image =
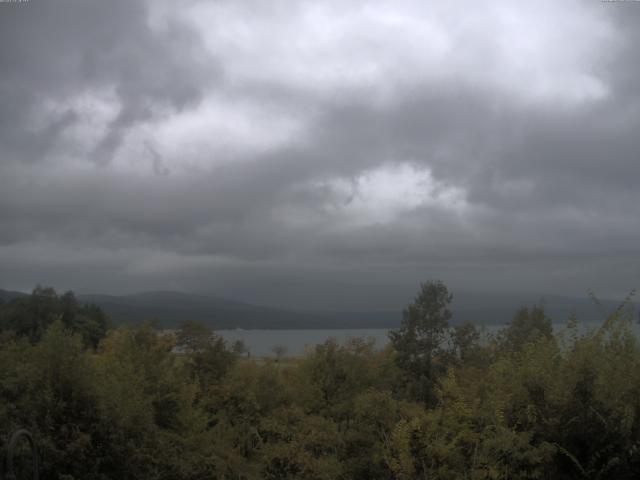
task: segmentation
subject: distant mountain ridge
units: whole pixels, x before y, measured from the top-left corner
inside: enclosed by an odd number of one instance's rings
[[[119,296],[95,294],[77,296],[81,301],[94,303],[102,307],[115,322],[137,323],[146,320],[154,320],[162,327],[174,327],[184,320],[196,320],[218,329],[247,328],[322,328],[322,318],[306,312],[295,312],[287,310],[259,306],[208,296],[168,291],[157,291]]]
[[[12,291],[4,290],[0,289],[0,300],[7,301],[17,298],[28,296],[28,294],[23,292]]]
[[[127,323],[135,324],[150,320],[163,328],[174,328],[184,320],[196,320],[216,329],[317,329],[398,328],[402,317],[401,308],[396,311],[337,311],[333,312],[301,311],[262,306],[210,296],[170,291],[154,291],[123,295],[87,294],[76,295],[81,302],[98,304],[110,317],[115,324]],[[507,324],[518,308],[539,303],[540,298],[531,295],[469,294],[454,295],[452,307],[454,324],[466,322],[488,325]],[[590,298],[551,296],[542,300],[548,315],[557,323],[563,323],[574,313],[581,322],[588,323],[601,322],[605,316],[619,305],[618,301],[603,300],[598,307]],[[6,301],[28,295],[20,292],[0,290],[0,299]]]

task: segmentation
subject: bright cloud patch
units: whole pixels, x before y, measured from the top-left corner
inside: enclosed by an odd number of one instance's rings
[[[306,125],[304,119],[276,106],[261,106],[235,98],[212,95],[196,108],[166,116],[154,122],[143,124],[129,134],[114,162],[115,165],[125,169],[134,167],[144,172],[153,170],[167,173],[196,170],[202,171],[218,165],[263,155],[280,147],[294,143],[304,138]]]
[[[466,207],[465,192],[460,188],[443,184],[434,178],[429,170],[418,169],[408,163],[388,165],[365,172],[353,179],[337,178],[312,182],[302,188],[314,198],[323,198],[313,207],[322,209],[324,214],[343,227],[357,227],[376,224],[386,224],[394,221],[402,214],[421,207],[430,207],[459,213]],[[290,211],[288,217],[294,224],[304,224],[309,217],[297,209]]]
[[[86,163],[92,152],[108,132],[109,126],[117,116],[121,107],[112,89],[89,89],[73,96],[58,98],[48,98],[32,110],[30,118],[30,128],[36,136],[44,135],[52,129],[57,129],[59,133],[59,146],[64,147],[68,153],[65,160],[74,159],[76,164]]]
[[[498,0],[480,3],[452,2],[385,1],[367,4],[326,0],[318,2],[225,2],[201,3],[187,14],[201,30],[211,51],[223,60],[230,77],[236,82],[251,81],[272,82],[318,92],[329,92],[342,88],[359,89],[366,93],[375,92],[377,98],[387,98],[403,88],[422,86],[426,83],[445,82],[467,83],[469,87],[497,91],[509,90],[522,101],[561,101],[571,104],[603,98],[608,92],[607,82],[596,73],[615,37],[607,16],[596,6],[573,0],[562,4],[549,0],[527,3]]]

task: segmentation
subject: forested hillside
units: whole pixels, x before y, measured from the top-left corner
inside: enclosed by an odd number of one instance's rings
[[[441,282],[426,282],[403,314],[402,326],[391,334],[391,345],[382,352],[364,338],[342,345],[329,340],[302,358],[255,359],[246,357],[241,344],[227,345],[204,325],[185,321],[175,335],[161,335],[149,325],[111,328],[101,308],[80,304],[72,293],[60,295],[50,289],[37,288],[32,295],[0,303],[0,421],[3,449],[9,432],[21,426],[33,431],[41,455],[42,479],[155,479],[631,479],[640,476],[640,346],[631,329],[634,313],[623,305],[608,316],[599,328],[585,333],[574,318],[565,330],[552,332],[552,323],[542,306],[522,307],[498,335],[484,338],[473,324],[452,326],[451,295]]]

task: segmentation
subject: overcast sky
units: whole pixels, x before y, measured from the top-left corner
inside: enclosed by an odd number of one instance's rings
[[[177,2],[154,0],[31,0],[25,3],[0,3],[0,288],[30,290],[37,282],[82,292],[123,293],[161,289],[203,292],[264,304],[320,308],[398,308],[415,294],[420,281],[439,277],[454,291],[555,293],[584,296],[589,287],[603,296],[622,295],[640,284],[640,3],[562,0],[429,1],[231,0]]]

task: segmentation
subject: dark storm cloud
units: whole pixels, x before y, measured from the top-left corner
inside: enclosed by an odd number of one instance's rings
[[[148,8],[144,1],[85,2],[73,0],[41,1],[35,0],[26,5],[4,5],[0,14],[0,122],[3,127],[0,133],[0,151],[5,162],[13,160],[36,162],[57,149],[60,135],[67,126],[80,120],[71,105],[65,105],[72,96],[101,89],[113,90],[114,98],[119,104],[119,112],[110,123],[104,136],[92,153],[92,160],[101,163],[107,162],[129,127],[152,117],[164,107],[180,110],[198,102],[207,83],[219,76],[219,69],[214,61],[209,61],[205,69],[202,64],[207,55],[201,50],[198,35],[178,22],[169,20],[166,25],[154,29],[149,23]],[[61,105],[53,112],[42,107],[52,100]]]
[[[636,21],[640,10],[569,1],[564,7],[547,2],[526,8],[495,0],[482,9],[452,5],[452,13],[409,1],[343,10],[334,1],[321,2],[321,7],[281,2],[265,9],[246,2],[189,3],[181,11],[169,3],[34,1],[0,8],[0,287],[27,288],[38,281],[85,290],[123,291],[168,288],[208,291],[271,304],[388,307],[401,304],[424,278],[439,277],[462,289],[502,289],[579,294],[590,287],[611,295],[633,288],[640,272],[639,163],[637,159],[640,125]],[[557,17],[574,41],[557,44]]]

